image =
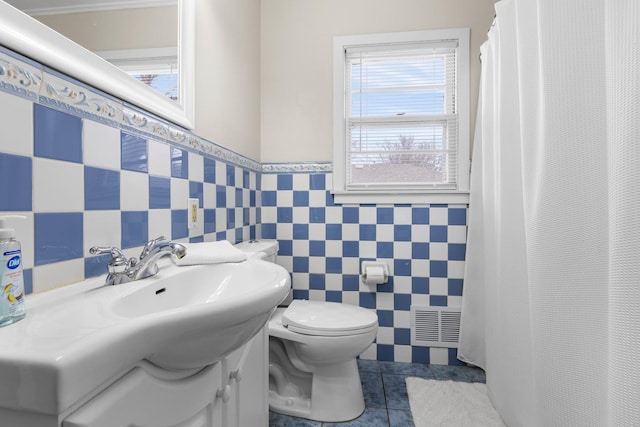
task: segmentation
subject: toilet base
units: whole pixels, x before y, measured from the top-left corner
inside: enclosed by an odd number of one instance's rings
[[[271,410],[278,413],[323,422],[343,422],[357,418],[364,412],[365,406],[360,378],[356,360],[353,359],[343,363],[326,366],[316,366],[312,374],[311,397],[306,396],[295,393],[291,396],[282,396],[272,389],[269,393],[269,405]]]

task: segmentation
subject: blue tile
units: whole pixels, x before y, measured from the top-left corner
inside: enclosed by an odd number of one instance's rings
[[[130,248],[144,245],[149,241],[148,234],[148,211],[123,211],[121,214],[121,240],[122,248]],[[185,210],[185,223],[186,221],[186,208]]]
[[[196,198],[200,201],[199,202],[198,208],[203,208],[204,206],[203,201],[204,203],[204,196],[203,183],[201,182],[189,181],[189,197],[192,198]]]
[[[448,265],[447,261],[430,260],[430,277],[448,277]]]
[[[226,211],[226,229],[229,230],[233,229],[236,227],[235,220],[235,208],[227,208]]]
[[[377,219],[377,224],[393,224],[394,222],[394,208],[388,207],[380,207],[376,209]]]
[[[250,223],[250,208],[243,208],[243,226],[248,226]]]
[[[355,274],[343,274],[342,279],[342,287],[343,291],[358,291],[359,289],[359,275]]]
[[[376,307],[376,295],[375,293],[367,292],[361,292],[359,295],[359,306],[366,308],[375,309]]]
[[[447,242],[448,238],[448,227],[446,226],[441,226],[431,225],[430,228],[430,241],[433,242]]]
[[[261,234],[262,238],[267,239],[276,239],[277,236],[276,231],[276,224],[274,223],[265,223],[261,224]]]
[[[312,207],[310,208],[309,209],[309,222],[312,223],[325,223],[326,214],[325,213],[325,208],[323,207]]]
[[[325,275],[323,274],[318,274],[313,273],[309,274],[309,289],[320,290],[325,290]]]
[[[379,326],[384,327],[393,327],[394,325],[394,314],[393,310],[377,310],[377,313]]]
[[[377,355],[376,357],[378,361],[393,361],[394,359],[394,347],[393,345],[381,344],[377,344],[376,347]]]
[[[394,278],[393,276],[389,276],[386,283],[380,284],[376,287],[377,292],[392,293],[394,292]]]
[[[341,274],[342,272],[342,258],[332,257],[327,257],[326,260],[326,273],[334,273]]]
[[[357,207],[343,207],[342,210],[343,219],[342,223],[359,223],[359,208]]]
[[[376,225],[372,224],[361,224],[359,227],[359,236],[360,240],[365,241],[375,241],[376,239]]]
[[[430,352],[429,348],[425,347],[414,347],[416,346],[412,347],[412,359],[411,359],[413,363],[422,363],[429,364],[430,362]]]
[[[250,188],[250,175],[249,171],[245,170],[242,171],[243,177],[243,188],[248,189]]]
[[[226,181],[227,186],[235,186],[235,167],[231,165],[226,165],[226,177],[227,183]]]
[[[250,190],[249,193],[249,203],[250,207],[256,207],[256,190]]]
[[[466,225],[466,208],[448,208],[448,225]]]
[[[411,302],[411,294],[400,294],[396,293],[395,295],[394,293],[394,310],[408,311],[410,310]]]
[[[79,258],[83,257],[83,213],[34,213],[34,231],[35,237],[34,260],[36,266]]]
[[[148,148],[146,139],[123,132],[121,132],[121,168],[127,170],[142,172],[148,172]]]
[[[342,256],[345,257],[359,257],[359,242],[357,241],[343,241],[342,244]]]
[[[293,191],[293,206],[300,207],[309,206],[309,192],[307,191]]]
[[[200,243],[204,242],[204,236],[197,236],[195,237],[190,237],[189,239],[189,243]]]
[[[32,159],[29,157],[0,153],[0,180],[4,185],[0,186],[0,211],[28,211],[32,210]]]
[[[279,174],[277,177],[277,190],[292,190],[293,188],[293,176],[290,174]]]
[[[389,419],[389,423],[390,427],[414,427],[414,422],[412,416],[411,410],[405,410],[389,409],[388,412]]]
[[[256,190],[260,191],[262,190],[261,183],[261,179],[262,175],[260,174],[256,174]]]
[[[448,295],[453,296],[462,296],[463,288],[463,279],[450,279],[452,278],[448,279]]]
[[[381,374],[372,372],[361,372],[360,376],[365,404],[365,406],[369,408],[373,407],[382,408],[386,408],[386,404]]]
[[[411,276],[412,273],[411,268],[411,260],[403,259],[394,259],[394,275],[397,276]]]
[[[294,256],[293,259],[293,272],[297,272],[308,273],[309,271],[309,258],[307,257],[300,257]]]
[[[387,413],[386,409],[380,408],[366,408],[362,415],[354,420],[343,423],[323,423],[323,427],[389,427]]]
[[[107,273],[107,265],[111,258],[111,254],[98,255],[100,256],[90,257],[84,258],[84,272],[85,278],[95,277]]]
[[[310,174],[309,177],[309,182],[310,190],[325,190],[326,188],[326,174]]]
[[[235,241],[231,243],[236,244],[237,244],[243,241],[243,229],[241,228],[236,228],[235,233]]]
[[[310,299],[309,298],[309,291],[307,290],[303,290],[293,289],[293,299],[306,300]]]
[[[287,207],[278,207],[277,210],[277,222],[280,223],[292,223],[293,219],[293,208]]]
[[[385,391],[385,395],[388,409],[393,409],[410,410],[408,395],[406,385],[405,375],[382,374]]]
[[[401,345],[411,345],[410,329],[408,328],[394,328],[394,344]]]
[[[262,206],[276,206],[277,200],[277,192],[275,191],[270,191],[264,190],[266,191],[262,191],[261,199],[262,203]]]
[[[82,154],[82,120],[78,117],[42,106],[38,104],[34,104],[34,155],[37,157],[42,157],[67,161],[78,163],[82,163],[83,159]]]
[[[430,305],[433,306],[440,306],[444,307],[448,306],[448,300],[447,296],[434,295],[430,295],[429,299],[430,301]]]
[[[412,224],[416,225],[417,224],[429,224],[429,208],[425,207],[413,207],[412,210]]]
[[[293,239],[300,240],[308,240],[309,238],[309,228],[308,224],[293,224]]]
[[[412,242],[412,258],[415,259],[429,259],[429,243],[417,242]]]
[[[239,188],[235,188],[235,207],[242,207],[243,205],[243,189]]]
[[[334,202],[334,198],[330,191],[328,189],[325,194],[325,203],[327,207],[336,206]]]
[[[215,173],[216,169],[216,161],[205,157],[203,162],[204,174],[204,182],[209,183],[215,183],[216,181],[216,177]]]
[[[162,177],[149,176],[149,209],[170,209],[170,179]]]
[[[33,268],[23,269],[23,280],[24,290],[26,295],[31,294],[33,291]]]
[[[171,240],[178,239],[188,237],[188,209],[176,209],[171,211]]]
[[[448,243],[448,260],[457,260],[464,261],[465,259],[466,248],[466,244]]]
[[[189,177],[188,170],[189,172],[188,159],[188,153],[187,151],[172,147],[171,150],[171,176],[175,178],[179,178],[188,179]]]
[[[120,172],[116,171],[86,166],[84,168],[84,192],[85,210],[116,210],[120,209]]]
[[[326,239],[329,240],[342,240],[342,225],[340,224],[326,224]]]
[[[291,240],[279,240],[278,248],[278,255],[287,256],[291,256],[293,255],[292,250],[292,245],[293,241]]]
[[[312,256],[325,256],[325,241],[314,240],[310,240],[312,241],[309,241],[309,255]]]
[[[340,291],[326,291],[325,299],[327,302],[331,302],[342,303],[342,292]]]
[[[458,359],[457,356],[457,348],[448,348],[448,365],[451,366],[466,366],[466,364]]]
[[[414,276],[413,278],[412,276],[412,293],[419,294],[429,294],[429,278],[427,277],[418,277]]]
[[[225,208],[226,206],[226,194],[227,190],[226,186],[220,185],[216,185],[216,207],[221,208]]]
[[[411,225],[394,225],[394,241],[411,241],[412,239],[411,229]]]
[[[204,209],[204,232],[207,233],[214,233],[216,230],[216,214],[215,209]]]
[[[376,255],[377,258],[393,258],[394,246],[393,242],[377,242]]]

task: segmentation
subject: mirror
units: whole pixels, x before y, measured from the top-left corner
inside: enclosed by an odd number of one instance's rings
[[[194,129],[194,54],[194,2],[187,0],[160,1],[139,1],[134,3],[141,7],[148,7],[149,3],[166,5],[177,2],[177,65],[179,73],[178,86],[179,99],[175,101],[137,80],[128,73],[31,17],[14,8],[4,1],[0,1],[0,44],[48,66],[177,124],[190,129]],[[99,52],[113,62],[128,63],[129,70],[138,68],[128,58],[113,50]],[[50,15],[38,18],[52,22],[52,26],[65,26],[64,21]],[[25,4],[24,9],[33,8],[34,0],[9,0],[15,3]],[[145,49],[165,56],[167,49]],[[94,40],[90,48],[100,50]],[[74,14],[65,14],[64,19],[72,18]],[[87,23],[90,33],[91,27],[97,22]],[[46,1],[47,6],[51,7],[52,1]],[[89,2],[85,0],[80,3],[85,6]],[[96,40],[102,37],[96,33]],[[105,1],[101,0],[100,4],[104,5]],[[112,1],[117,4],[122,1]]]

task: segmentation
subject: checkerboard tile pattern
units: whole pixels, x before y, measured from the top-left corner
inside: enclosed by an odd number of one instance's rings
[[[262,176],[262,238],[279,240],[278,262],[291,272],[294,298],[350,303],[375,310],[379,318],[379,330],[376,342],[361,357],[383,361],[457,364],[455,349],[412,347],[410,341],[410,305],[461,307],[466,237],[467,205],[372,205],[350,206],[334,205],[331,193],[331,173],[273,173]],[[360,266],[364,260],[386,261],[390,271],[389,282],[375,287],[363,284],[359,278]]]

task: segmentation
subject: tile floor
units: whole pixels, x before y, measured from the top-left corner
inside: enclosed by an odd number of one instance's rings
[[[413,422],[406,387],[405,378],[411,376],[441,380],[449,380],[467,382],[485,382],[485,376],[483,371],[477,368],[462,366],[427,365],[414,363],[382,362],[367,360],[358,360],[366,407],[364,413],[358,418],[352,421],[344,423],[322,423],[278,414],[270,412],[269,427],[328,427],[332,426],[349,427],[413,427]]]

